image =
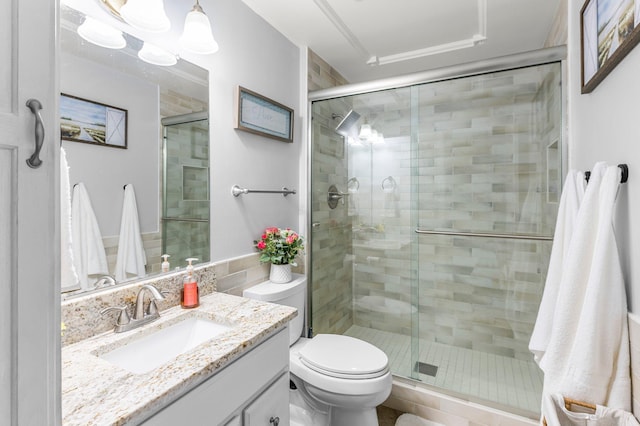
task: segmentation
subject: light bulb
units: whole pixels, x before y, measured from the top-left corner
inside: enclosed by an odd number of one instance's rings
[[[175,55],[155,45],[148,42],[144,42],[142,49],[138,53],[138,57],[142,60],[146,62],[154,65],[165,66],[171,66],[177,64],[177,59]]]
[[[82,38],[91,43],[105,48],[114,49],[120,49],[126,47],[126,42],[122,34],[122,32],[94,18],[87,16],[82,24],[77,28],[77,32]]]
[[[370,125],[365,123],[361,126],[359,136],[360,139],[366,140],[371,136],[372,132],[371,126]]]
[[[184,30],[180,40],[181,47],[186,51],[197,54],[211,54],[217,52],[219,47],[213,36],[209,19],[197,2],[191,11],[187,15],[185,21]]]
[[[122,17],[127,23],[136,28],[144,31],[153,32],[165,32],[169,30],[171,25],[164,9],[163,0],[127,0],[125,4],[120,9],[120,13]]]

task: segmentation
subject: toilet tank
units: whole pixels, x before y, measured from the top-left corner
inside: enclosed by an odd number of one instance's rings
[[[293,345],[301,336],[303,332],[305,313],[307,280],[305,276],[300,274],[292,274],[293,278],[291,282],[283,284],[277,284],[266,281],[243,291],[243,296],[249,298],[262,301],[294,307],[298,310],[298,314],[289,324],[289,334],[290,345]]]

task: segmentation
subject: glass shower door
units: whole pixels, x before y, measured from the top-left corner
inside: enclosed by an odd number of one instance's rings
[[[419,380],[450,393],[533,417],[539,410],[543,376],[527,347],[537,314],[547,272],[561,180],[561,63],[548,64],[439,82],[418,86],[419,117],[418,144],[415,162],[418,166],[414,196],[418,203],[419,291]]]
[[[163,119],[164,130],[163,165],[163,214],[162,218],[163,236],[162,247],[163,253],[170,255],[172,266],[186,266],[185,259],[193,256],[203,263],[210,260],[209,204],[209,130],[208,119],[205,114],[191,114]]]

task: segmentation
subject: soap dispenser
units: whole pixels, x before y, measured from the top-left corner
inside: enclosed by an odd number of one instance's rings
[[[163,262],[161,264],[161,271],[164,272],[169,272],[170,268],[170,263],[168,262],[168,258],[171,256],[167,254],[163,254],[161,257],[163,258]]]
[[[181,304],[182,308],[187,309],[194,308],[199,306],[199,291],[197,282],[193,274],[193,270],[192,261],[199,260],[196,258],[188,258],[185,260],[189,263],[186,269],[187,273],[183,280],[183,287],[181,291]]]

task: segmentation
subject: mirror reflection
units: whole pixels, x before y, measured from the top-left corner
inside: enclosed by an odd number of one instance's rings
[[[168,66],[153,65],[138,58],[144,42],[124,32],[125,46],[117,49],[101,47],[82,38],[76,29],[87,20],[82,13],[63,5],[60,12],[61,74],[60,90],[67,98],[87,101],[65,109],[61,101],[61,145],[68,164],[68,183],[62,175],[62,233],[73,237],[71,243],[71,259],[63,254],[63,290],[65,297],[113,285],[113,277],[119,283],[163,272],[162,254],[170,255],[164,271],[186,266],[185,258],[194,257],[201,262],[209,262],[209,170],[208,71],[177,57],[176,64]],[[65,183],[70,197],[68,216],[65,212]],[[74,265],[78,279],[64,267],[69,263]]]

